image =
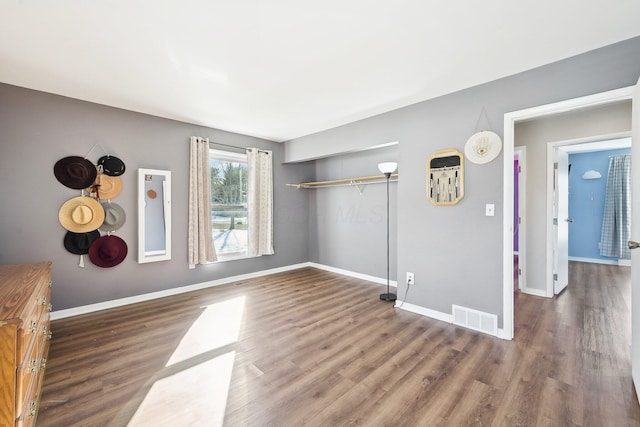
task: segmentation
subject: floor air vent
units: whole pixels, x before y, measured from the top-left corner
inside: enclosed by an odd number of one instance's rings
[[[492,335],[497,336],[497,316],[493,314],[487,313],[456,305],[452,305],[453,317],[453,323],[461,326]]]

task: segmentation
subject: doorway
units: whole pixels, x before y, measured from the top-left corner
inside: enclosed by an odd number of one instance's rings
[[[632,99],[634,87],[630,86],[625,88],[555,103],[507,113],[504,116],[504,121],[503,202],[503,327],[500,336],[505,339],[514,339],[514,308],[513,291],[514,287],[513,274],[513,232],[514,200],[514,168],[513,161],[514,157],[515,127],[516,123],[547,116],[551,117],[569,111],[579,111],[594,107],[623,102],[628,102]],[[529,288],[531,283],[527,280]]]
[[[552,266],[551,277],[547,277],[547,296],[557,295],[565,289],[570,281],[569,276],[569,261],[573,260],[618,265],[618,260],[607,259],[599,255],[599,248],[608,166],[609,155],[616,152],[612,150],[631,149],[631,134],[626,132],[621,134],[594,137],[548,143],[547,149],[549,154],[547,165],[548,176],[552,177],[547,187],[547,200],[551,201],[547,217],[547,229],[552,249],[550,262]],[[597,171],[592,169],[586,171],[584,163],[572,169],[574,155],[589,155],[591,165],[597,158]],[[589,256],[578,256],[574,253],[570,253],[570,242],[574,243],[574,252],[577,240],[584,247],[580,248],[581,253]],[[570,190],[570,178],[574,185],[578,198],[569,196]],[[578,233],[589,233],[592,238],[576,239]],[[572,205],[571,199],[575,203],[579,203],[581,210]],[[591,200],[585,201],[577,199],[586,196]],[[597,173],[599,177],[594,177],[586,172]],[[585,216],[583,210],[592,210]],[[598,152],[606,153],[597,157]]]

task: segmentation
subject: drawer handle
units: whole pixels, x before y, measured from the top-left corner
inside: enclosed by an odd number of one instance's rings
[[[32,359],[29,366],[29,373],[35,373],[36,371],[37,364],[37,360],[36,359]]]
[[[37,322],[33,320],[31,320],[29,328],[29,333],[31,334],[35,334],[37,330]]]
[[[35,417],[35,416],[37,412],[37,405],[36,401],[32,401],[30,404],[29,410],[28,411],[28,415],[31,417]]]
[[[49,280],[48,284],[48,288],[52,288],[52,280]]]
[[[46,296],[41,296],[39,299],[39,304],[44,305],[46,305],[47,301],[47,300]]]
[[[52,311],[52,305],[50,302],[47,306],[47,311],[50,312]]]
[[[47,336],[49,340],[50,339],[52,338],[52,333],[49,329],[48,331],[46,325],[43,325],[42,328],[41,332],[43,336]]]
[[[40,366],[41,370],[45,370],[46,366],[46,362],[47,362],[46,358],[43,357],[41,360],[41,362]]]

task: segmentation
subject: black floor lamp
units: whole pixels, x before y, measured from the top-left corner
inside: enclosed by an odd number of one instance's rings
[[[380,295],[380,300],[391,302],[396,301],[397,297],[395,293],[390,293],[389,284],[389,232],[389,183],[391,175],[397,168],[397,162],[383,162],[383,163],[378,164],[379,171],[383,173],[386,178],[386,186],[387,196],[386,194],[387,204],[386,218],[387,226],[386,232],[387,240],[387,292]]]

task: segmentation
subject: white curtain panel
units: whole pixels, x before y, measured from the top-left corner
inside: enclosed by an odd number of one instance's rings
[[[248,182],[248,237],[249,245],[248,256],[270,255],[274,253],[273,244],[273,177],[272,152],[250,148],[247,150]]]
[[[211,224],[211,198],[209,154],[209,140],[198,137],[190,137],[190,164],[189,197],[188,240],[188,264],[190,269],[194,269],[196,264],[204,264],[217,261],[217,257],[213,243]]]

